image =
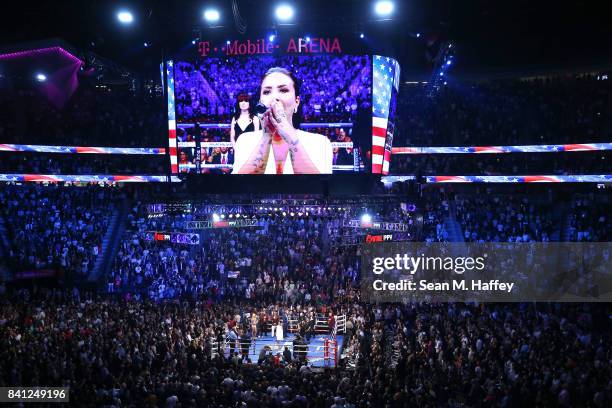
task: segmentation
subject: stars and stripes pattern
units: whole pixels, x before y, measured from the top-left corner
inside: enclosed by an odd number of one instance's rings
[[[42,182],[53,183],[68,182],[91,183],[107,183],[112,182],[117,183],[138,182],[142,183],[159,182],[168,182],[168,177],[164,175],[59,175],[37,174],[0,174],[0,182]],[[171,182],[180,182],[181,180],[177,177],[171,177]]]
[[[168,150],[170,159],[171,171],[172,174],[178,174],[177,146],[176,139],[176,122],[175,105],[174,82],[174,65],[172,60],[167,62],[167,85],[168,115]]]
[[[376,174],[388,174],[391,152],[392,134],[388,135],[389,115],[389,110],[393,87],[398,94],[400,68],[398,62],[392,58],[375,55],[373,58],[373,97],[372,140],[372,172]]]
[[[607,183],[612,182],[612,175],[518,175],[514,176],[426,176],[426,183],[540,183],[544,182],[551,183]]]
[[[462,147],[456,146],[452,147],[396,147],[392,149],[393,154],[485,154],[508,153],[542,153],[596,151],[601,151],[612,150],[612,143],[589,143],[587,144],[574,144],[552,145],[526,145],[504,146],[474,146]]]
[[[117,147],[101,147],[79,146],[61,146],[39,145],[2,144],[0,144],[0,151],[17,152],[59,153],[72,154],[114,154],[137,155],[162,155],[166,153],[166,148],[139,148]]]

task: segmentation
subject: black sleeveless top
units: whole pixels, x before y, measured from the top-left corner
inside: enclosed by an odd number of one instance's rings
[[[243,130],[241,128],[236,119],[235,122],[234,126],[235,134],[235,138],[233,139],[237,140],[238,138],[242,133],[251,132],[255,131],[254,123],[252,119],[251,120],[251,121],[247,127]]]

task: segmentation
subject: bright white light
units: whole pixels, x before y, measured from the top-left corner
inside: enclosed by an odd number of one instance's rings
[[[451,65],[452,61],[450,60],[449,59],[446,63],[447,65]]]
[[[281,4],[283,5],[279,5],[276,9],[275,14],[278,20],[283,21],[288,21],[292,19],[294,14],[294,10],[292,6],[285,4]]]
[[[220,219],[225,219],[225,215],[223,214],[222,213],[220,217],[222,218]]]
[[[229,218],[233,218],[233,214],[229,214]]]
[[[149,46],[150,45],[146,42],[144,42],[144,46],[145,48]]]
[[[220,18],[220,14],[218,10],[214,9],[206,9],[204,13],[204,18],[207,22],[211,22],[212,23],[217,22]]]
[[[36,75],[36,79],[38,82],[42,82],[46,81],[47,78],[46,75],[42,74],[43,73],[39,73]]]
[[[214,222],[216,222],[220,221],[220,218],[218,214],[215,213],[214,212],[212,217]]]
[[[375,11],[379,16],[384,17],[391,15],[394,9],[394,3],[391,1],[378,1],[375,5]]]
[[[364,223],[370,223],[372,220],[371,216],[368,214],[366,213],[361,216],[361,221]]]
[[[444,72],[440,72],[439,74],[440,76],[444,76]]]
[[[310,40],[311,40],[309,36],[306,36],[305,38],[306,42],[310,42]]]
[[[416,36],[418,38],[420,38],[421,34],[419,33],[417,33]]]
[[[231,43],[230,40],[227,40],[226,43],[228,45],[232,44]]]
[[[195,45],[196,44],[196,40],[192,40],[192,45]]]
[[[364,38],[364,34],[362,32],[360,35],[360,38],[364,39],[362,38]]]
[[[275,40],[275,35],[273,34],[269,36],[269,41],[272,42]]]
[[[131,12],[127,11],[120,11],[117,15],[118,20],[123,24],[129,24],[133,22],[134,18]]]

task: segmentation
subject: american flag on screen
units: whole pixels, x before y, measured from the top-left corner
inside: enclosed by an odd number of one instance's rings
[[[390,103],[394,87],[397,94],[399,83],[399,78],[400,70],[399,63],[392,58],[375,55],[373,59],[373,93],[372,148],[372,172],[376,174],[387,174],[389,169],[389,164],[391,156],[391,143],[393,135],[388,133]]]
[[[171,170],[171,174],[178,174],[177,153],[176,130],[175,102],[174,95],[174,70],[173,61],[171,60],[167,62],[167,81],[168,85],[167,89],[168,99],[168,125],[169,133],[168,146],[170,158]]]

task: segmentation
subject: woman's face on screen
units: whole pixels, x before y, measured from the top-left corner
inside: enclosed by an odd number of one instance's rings
[[[248,110],[249,108],[249,100],[245,101],[244,100],[239,102],[239,108],[242,110]]]
[[[299,105],[300,101],[300,97],[295,95],[295,89],[293,81],[289,76],[279,72],[275,72],[266,76],[264,79],[261,87],[260,100],[266,107],[270,107],[277,100],[282,103],[288,119],[291,119],[293,114]]]

